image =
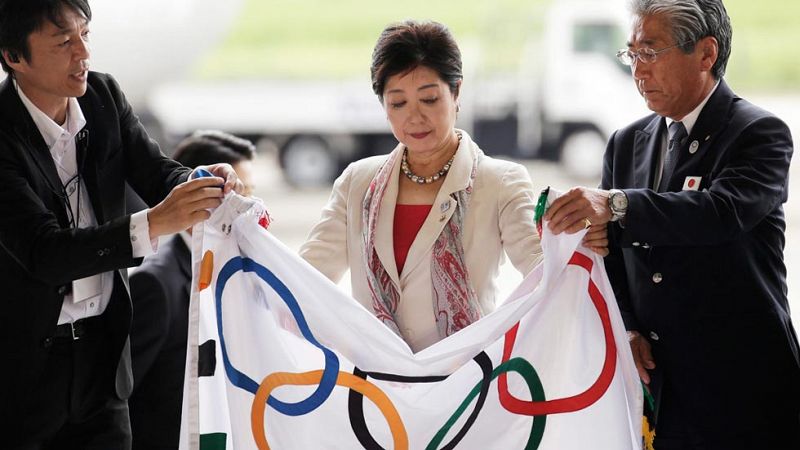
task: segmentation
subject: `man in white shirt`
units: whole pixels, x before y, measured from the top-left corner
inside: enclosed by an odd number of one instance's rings
[[[226,191],[243,188],[229,164],[207,167],[216,176],[187,181],[190,170],[165,157],[149,138],[112,77],[89,71],[88,35],[91,11],[86,0],[0,0],[0,64],[9,75],[0,86],[0,230],[0,343],[4,360],[0,378],[0,431],[4,448],[35,448],[126,449],[130,447],[130,428],[126,401],[132,385],[128,336],[132,307],[124,268],[138,264],[141,258],[156,251],[157,237],[183,230],[208,217],[208,209],[218,205]],[[124,185],[126,181],[152,207],[133,215],[125,215]]]

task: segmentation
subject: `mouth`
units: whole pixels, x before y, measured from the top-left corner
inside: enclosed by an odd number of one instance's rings
[[[88,74],[88,69],[84,69],[76,73],[71,74],[70,77],[76,80],[81,82],[85,82],[87,80]]]
[[[428,136],[431,132],[432,131],[426,131],[428,132],[412,133],[408,133],[412,138],[417,139],[422,139]]]

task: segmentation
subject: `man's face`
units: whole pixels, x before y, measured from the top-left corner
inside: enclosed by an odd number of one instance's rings
[[[28,43],[30,50],[30,59],[21,58],[19,64],[12,64],[17,81],[28,98],[48,115],[55,109],[66,108],[66,102],[69,97],[81,97],[86,91],[90,52],[88,45],[89,28],[86,18],[78,12],[66,6],[62,11],[62,28],[46,19],[41,28],[28,36]]]
[[[678,46],[659,53],[654,63],[645,63],[635,59],[631,69],[638,90],[645,100],[649,109],[662,116],[680,120],[689,113],[703,100],[710,77],[707,55],[704,51],[707,43],[705,39],[698,42],[693,53],[685,54]],[[677,44],[671,35],[669,22],[663,15],[647,16],[635,21],[628,46],[634,52],[648,47],[657,51]]]

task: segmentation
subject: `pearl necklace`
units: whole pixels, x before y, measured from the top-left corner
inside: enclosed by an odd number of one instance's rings
[[[402,172],[413,182],[419,184],[430,184],[435,182],[447,174],[455,158],[455,152],[449,160],[438,172],[431,176],[427,177],[422,177],[415,174],[411,171],[407,161],[408,148],[405,148],[402,156],[401,167]],[[461,133],[456,132],[459,143],[462,138]]]

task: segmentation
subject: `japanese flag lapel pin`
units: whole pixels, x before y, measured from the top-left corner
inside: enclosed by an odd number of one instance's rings
[[[702,177],[696,176],[687,176],[685,179],[682,190],[692,190],[697,191],[700,185]]]

